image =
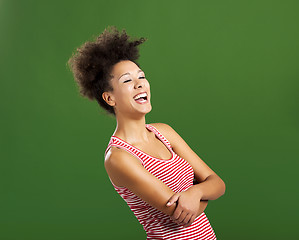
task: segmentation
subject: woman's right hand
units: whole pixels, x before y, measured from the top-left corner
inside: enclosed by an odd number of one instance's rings
[[[169,204],[166,205],[169,206],[176,204],[176,207],[172,215],[171,214],[171,219],[176,223],[185,227],[189,227],[194,221],[198,216],[200,216],[205,209],[208,203],[208,200],[202,200],[194,201],[194,199],[198,199],[196,196],[192,195],[192,192],[188,192],[188,189],[187,191],[175,193],[169,200]]]

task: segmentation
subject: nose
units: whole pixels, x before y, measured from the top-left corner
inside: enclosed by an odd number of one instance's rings
[[[143,80],[138,78],[135,85],[136,88],[143,88],[144,86],[144,81],[141,81]]]

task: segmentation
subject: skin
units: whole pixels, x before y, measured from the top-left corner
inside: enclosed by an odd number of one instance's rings
[[[178,193],[173,192],[170,188],[144,168],[138,159],[123,149],[115,147],[111,147],[107,153],[105,159],[105,168],[110,179],[116,186],[122,187],[126,187],[139,197],[152,206],[166,214],[175,222],[185,227],[190,226],[197,216],[201,214],[207,206],[208,200],[215,200],[224,194],[225,190],[225,184],[219,176],[205,164],[172,127],[164,123],[150,123],[162,133],[171,144],[173,149],[179,156],[188,161],[194,170],[195,178],[199,184],[194,185],[186,191]],[[104,92],[102,97],[109,105],[114,107],[117,125],[113,134],[138,148],[152,156],[162,159],[169,159],[171,154],[164,144],[156,138],[155,134],[146,128],[145,116],[152,108],[150,101],[150,85],[145,77],[145,73],[132,61],[127,60],[119,62],[113,66],[111,73],[112,77],[111,84],[113,88],[113,92]],[[148,103],[144,104],[137,103],[133,98],[136,94],[147,91],[148,97]]]

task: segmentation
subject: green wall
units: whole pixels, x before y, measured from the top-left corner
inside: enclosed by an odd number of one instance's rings
[[[145,239],[145,234],[142,227],[125,203],[113,188],[106,174],[103,163],[104,152],[116,125],[114,119],[105,115],[96,102],[92,102],[80,96],[72,75],[66,64],[73,51],[83,43],[98,35],[109,25],[114,25],[121,29],[125,28],[130,35],[138,37],[147,37],[148,41],[140,46],[140,63],[151,85],[152,110],[146,117],[147,123],[160,122],[168,123],[181,135],[190,146],[226,183],[226,193],[218,199],[210,201],[205,212],[219,240],[292,239],[298,236],[298,181],[297,177],[298,159],[299,116],[298,112],[299,2],[294,0],[207,1],[33,1],[0,0],[0,25],[1,153],[0,240],[85,240],[108,239]]]

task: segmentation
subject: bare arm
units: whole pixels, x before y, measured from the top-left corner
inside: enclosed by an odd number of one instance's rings
[[[196,190],[196,192],[192,185],[190,188],[183,192],[179,192],[174,194],[169,200],[167,204],[167,206],[171,206],[176,203],[176,208],[171,216],[171,218],[175,223],[185,226],[183,227],[187,227],[191,225],[197,216],[199,216],[204,211],[207,206],[208,202],[208,200],[200,200],[202,196],[197,193],[201,193],[200,192]]]
[[[205,209],[207,202],[203,202],[202,200],[214,200],[218,198],[225,193],[225,184],[221,178],[196,154],[180,136],[175,130],[168,125],[163,123],[152,123],[152,125],[158,129],[170,142],[174,151],[181,157],[187,161],[192,167],[194,171],[195,178],[199,184],[194,185],[184,192],[180,193],[176,193],[169,199],[171,207],[177,201],[177,206],[171,217],[174,221],[178,223],[182,221],[186,216],[185,211],[189,209],[195,209],[198,200],[200,200],[200,206]],[[194,221],[193,217],[190,221]]]
[[[155,208],[170,216],[171,216],[174,211],[176,207],[176,204],[169,207],[165,206],[170,197],[175,193],[166,185],[160,180],[153,175],[144,168],[139,160],[135,157],[129,153],[122,149],[112,148],[108,152],[105,159],[105,168],[112,182],[116,185],[121,187],[125,187],[132,191],[136,195],[149,204]]]
[[[222,196],[225,192],[225,184],[223,180],[200,158],[189,146],[177,132],[173,128],[166,124],[162,123],[155,123],[151,125],[156,127],[170,142],[174,151],[181,157],[187,161],[192,167],[194,171],[195,178],[199,183],[190,188],[197,189],[199,196],[201,200],[214,200]]]
[[[199,215],[203,212],[204,212],[208,204],[208,200],[200,200],[200,204]]]
[[[208,200],[202,200],[201,198],[200,203],[199,215],[203,212],[204,212],[208,204]],[[193,184],[194,185],[199,184],[199,183],[195,178]]]

